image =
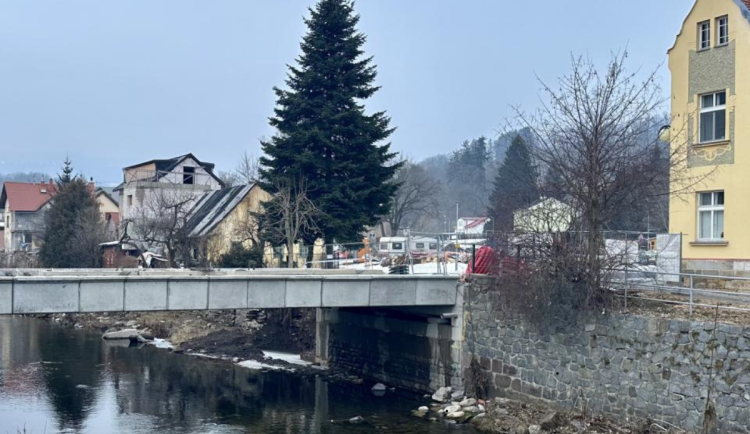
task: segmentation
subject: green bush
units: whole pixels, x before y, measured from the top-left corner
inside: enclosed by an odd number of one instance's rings
[[[251,248],[247,248],[239,243],[234,243],[226,254],[222,255],[219,264],[221,268],[263,268],[263,251],[260,247],[254,246]]]

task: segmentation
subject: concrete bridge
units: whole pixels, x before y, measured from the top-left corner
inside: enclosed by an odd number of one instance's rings
[[[316,308],[316,359],[323,364],[328,364],[400,387],[428,391],[444,385],[461,386],[463,329],[464,319],[463,287],[455,277],[423,275],[386,275],[379,272],[359,272],[344,270],[221,270],[208,272],[187,270],[0,270],[0,315],[23,314],[240,309],[265,308]]]
[[[227,271],[203,272],[173,270],[165,271],[150,271],[111,272],[95,270],[74,270],[34,271],[0,270],[0,314],[86,313],[103,312],[202,310],[264,308],[313,308],[419,306],[451,306],[456,304],[457,283],[455,277],[420,275],[385,275],[381,273],[363,272],[300,270]]]

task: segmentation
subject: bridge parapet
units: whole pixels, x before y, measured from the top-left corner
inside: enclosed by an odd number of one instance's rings
[[[72,313],[95,312],[200,310],[262,308],[436,306],[451,306],[456,303],[458,283],[454,277],[416,275],[398,276],[371,273],[321,272],[302,274],[303,269],[291,274],[290,270],[236,271],[222,273],[190,271],[180,272],[154,271],[131,273],[79,270],[77,275],[73,272],[38,271],[32,274],[25,270],[0,277],[0,314]]]

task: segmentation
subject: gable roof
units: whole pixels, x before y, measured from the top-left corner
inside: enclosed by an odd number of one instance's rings
[[[9,204],[9,211],[35,212],[48,202],[56,191],[56,184],[50,180],[50,183],[36,183],[6,182],[3,184],[2,193],[0,193],[0,206],[5,206],[6,199]]]
[[[255,184],[250,185],[244,185],[215,190],[205,193],[191,210],[185,227],[190,237],[198,237],[207,235],[222,221],[227,217],[255,186]]]
[[[741,13],[750,24],[750,0],[732,0],[740,9]],[[676,45],[679,38],[682,34],[682,30],[685,26],[687,20],[694,10],[699,0],[695,0],[688,14],[686,15],[680,28],[680,31],[677,35],[673,44],[667,51],[669,53]]]
[[[484,223],[488,220],[488,217],[481,217],[475,219],[467,224],[466,224],[465,228],[468,229],[476,227]]]
[[[119,206],[119,202],[118,200],[114,198],[114,187],[97,187],[95,193],[95,197],[100,195],[101,194],[105,195],[108,199],[112,201],[114,204]]]
[[[190,158],[195,161],[222,186],[224,186],[224,182],[213,173],[215,166],[213,163],[203,162],[196,158],[191,152],[183,155],[168,159],[155,159],[129,166],[123,168],[123,171],[139,167],[150,164],[154,164],[157,173],[157,177],[161,178],[162,174],[159,172],[170,172],[186,159]],[[120,188],[120,185],[114,189],[116,190]]]

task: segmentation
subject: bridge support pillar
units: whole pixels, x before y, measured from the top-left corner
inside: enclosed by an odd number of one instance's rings
[[[323,366],[328,366],[329,358],[329,348],[330,326],[332,322],[337,322],[338,316],[338,308],[316,308],[316,342],[315,361]]]

